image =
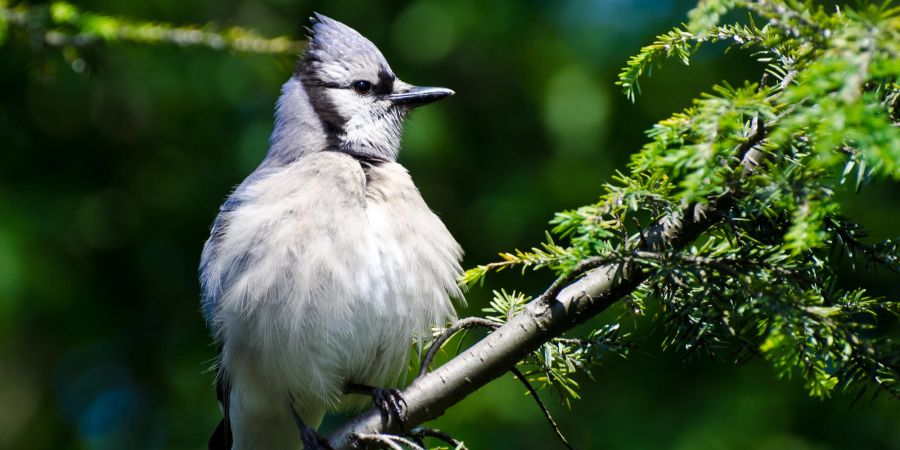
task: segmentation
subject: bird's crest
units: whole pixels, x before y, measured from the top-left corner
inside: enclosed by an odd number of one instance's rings
[[[307,28],[308,42],[299,64],[297,72],[302,75],[313,76],[322,71],[333,71],[352,70],[351,65],[362,65],[370,67],[389,67],[384,57],[374,44],[355,30],[344,24],[321,14],[314,13]]]

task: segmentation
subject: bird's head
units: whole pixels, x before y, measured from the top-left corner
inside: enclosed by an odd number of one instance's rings
[[[321,120],[333,149],[364,157],[392,160],[396,158],[406,116],[411,109],[453,95],[452,89],[413,86],[398,79],[382,54],[374,44],[350,27],[320,14],[315,14],[309,29],[309,40],[295,74],[305,88],[313,108]]]

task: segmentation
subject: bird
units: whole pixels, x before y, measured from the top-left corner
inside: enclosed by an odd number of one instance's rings
[[[216,368],[216,389],[223,417],[209,442],[209,449],[306,449],[329,448],[328,442],[315,432],[327,412],[364,407],[369,401],[401,420],[405,403],[395,387],[406,373],[416,341],[420,346],[435,330],[456,318],[454,303],[463,304],[464,299],[457,280],[461,272],[462,249],[438,216],[428,207],[406,168],[397,162],[405,121],[413,109],[452,96],[453,89],[415,86],[399,80],[378,48],[353,28],[316,12],[310,19],[307,44],[291,77],[281,86],[268,150],[259,165],[234,189],[221,206],[202,251],[199,270],[202,310],[219,350]]]

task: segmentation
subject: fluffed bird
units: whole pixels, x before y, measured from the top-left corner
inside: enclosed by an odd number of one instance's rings
[[[450,89],[412,86],[398,79],[377,47],[349,26],[316,13],[310,22],[308,44],[292,77],[281,87],[268,152],[258,167],[234,190],[221,207],[202,252],[200,267],[203,312],[220,347],[217,388],[224,417],[210,441],[210,449],[229,448],[236,450],[316,448],[328,446],[314,431],[327,411],[363,406],[369,399],[355,394],[371,393],[377,404],[397,414],[404,404],[396,391],[381,388],[395,385],[406,372],[413,342],[430,336],[433,329],[456,317],[452,300],[463,298],[457,285],[462,250],[440,219],[427,206],[406,169],[396,162],[405,120],[412,109],[454,95]]]

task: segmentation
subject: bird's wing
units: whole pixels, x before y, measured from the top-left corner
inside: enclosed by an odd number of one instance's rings
[[[200,273],[203,311],[208,322],[218,336],[217,319],[222,309],[245,312],[252,310],[246,303],[262,296],[277,278],[267,275],[258,280],[247,278],[252,269],[267,269],[259,260],[284,248],[283,238],[320,232],[325,233],[328,227],[334,228],[333,222],[344,216],[342,208],[351,208],[359,214],[364,214],[365,175],[359,162],[348,155],[328,151],[309,154],[286,166],[267,169],[251,176],[238,187],[220,211],[201,255]],[[234,285],[243,281],[252,294],[227,295]],[[301,229],[292,228],[293,220],[284,221],[296,216],[303,216],[304,222]],[[306,264],[306,272],[311,279],[319,269],[315,264]],[[273,267],[281,269],[291,269],[282,262]],[[353,203],[347,207],[342,201]],[[321,239],[329,240],[327,235]]]
[[[202,310],[208,324],[212,324],[212,317],[221,292],[221,284],[214,282],[209,284],[210,280],[206,277],[208,265],[216,258],[216,254],[229,220],[229,214],[239,208],[243,202],[242,194],[249,186],[271,173],[272,171],[261,167],[252,173],[238,186],[232,192],[221,206],[218,214],[211,227],[210,236],[203,248],[199,270],[201,281],[201,302]]]

